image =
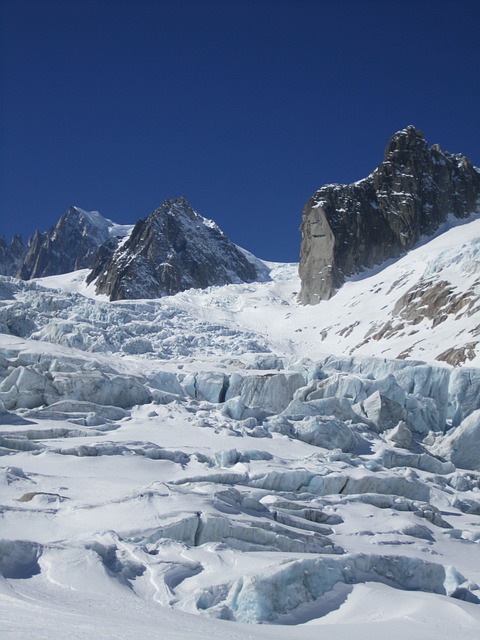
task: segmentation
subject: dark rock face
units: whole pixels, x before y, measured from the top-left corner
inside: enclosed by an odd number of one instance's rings
[[[209,286],[252,281],[257,280],[257,271],[255,267],[212,221],[207,220],[195,212],[185,198],[164,201],[162,206],[145,219],[137,222],[130,237],[109,256],[107,251],[102,249],[89,280],[93,281],[96,275],[96,292],[108,295],[111,300],[142,298],[155,298],[174,294],[190,288],[205,288]]]
[[[27,250],[20,236],[15,235],[9,245],[4,238],[0,236],[0,275],[15,276],[21,264]]]
[[[33,278],[66,273],[91,266],[98,247],[109,238],[109,230],[114,224],[96,212],[87,212],[75,207],[70,207],[54,227],[44,233],[36,232],[30,242],[28,251],[18,271],[18,277],[27,280]]]
[[[92,270],[88,275],[86,279],[86,283],[89,284],[93,282],[102,274],[118,247],[121,239],[117,237],[111,237],[97,248],[92,260]]]
[[[326,185],[314,194],[305,207],[301,224],[302,238],[300,265],[301,289],[298,300],[305,304],[315,304],[332,296],[348,276],[381,263],[412,248],[422,235],[432,235],[451,213],[458,218],[465,218],[478,209],[480,194],[480,173],[465,156],[441,151],[437,144],[429,148],[421,132],[410,126],[392,136],[386,149],[384,160],[372,174],[363,180],[349,185]]]

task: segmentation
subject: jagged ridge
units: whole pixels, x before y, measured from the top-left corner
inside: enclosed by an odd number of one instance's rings
[[[27,250],[20,236],[16,234],[9,245],[4,238],[0,236],[0,275],[15,276],[21,264]]]
[[[386,148],[384,160],[374,172],[363,180],[349,185],[326,185],[314,194],[303,210],[300,273],[302,284],[299,300],[305,304],[314,304],[331,297],[348,276],[397,256],[413,247],[422,235],[432,235],[451,213],[457,218],[465,218],[477,209],[480,192],[480,173],[465,156],[442,151],[437,144],[429,148],[421,131],[411,125],[393,136]]]
[[[45,233],[36,231],[29,244],[29,248],[18,270],[17,277],[27,280],[34,278],[66,273],[80,269],[90,267],[98,247],[108,240],[111,231],[116,225],[96,212],[87,212],[77,207],[71,206],[61,217],[55,226]]]

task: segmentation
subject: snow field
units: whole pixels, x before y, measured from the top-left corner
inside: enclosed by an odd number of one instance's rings
[[[391,320],[396,303],[418,281],[448,281],[457,292],[476,291],[479,220],[466,225],[455,227],[386,268],[350,281],[329,303],[307,308],[297,306],[295,265],[270,265],[271,281],[188,292],[159,300],[107,303],[85,290],[79,273],[26,283],[0,278],[0,489],[0,614],[5,638],[129,638],[140,633],[145,637],[198,638],[319,638],[438,638],[439,634],[474,640],[480,631],[480,447],[480,379],[475,348],[465,367],[454,369],[435,359],[449,346],[460,348],[474,339],[475,306],[452,311],[435,327],[431,318],[417,322],[410,306],[403,328],[368,341],[367,333]],[[391,360],[407,348],[412,359]],[[463,242],[463,261],[452,259]]]

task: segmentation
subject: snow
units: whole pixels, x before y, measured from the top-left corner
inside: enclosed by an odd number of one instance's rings
[[[94,228],[103,231],[108,231],[109,237],[124,237],[129,235],[133,229],[134,225],[121,225],[103,216],[97,211],[93,211],[89,212],[84,210],[77,206],[74,206],[75,211],[84,216]]]
[[[86,285],[86,279],[91,269],[84,269],[72,273],[43,277],[35,280],[42,287],[73,293],[78,293],[87,298],[108,302],[108,296],[96,293],[94,283]]]
[[[108,302],[84,285],[86,271],[25,282],[0,278],[0,616],[3,640],[126,638],[213,639],[333,638],[435,640],[441,636],[477,640],[480,630],[480,396],[479,349],[456,370],[436,358],[448,348],[474,342],[479,306],[451,308],[442,322],[394,317],[398,300],[417,283],[448,281],[455,295],[476,299],[480,238],[480,218],[449,228],[398,260],[352,278],[330,301],[304,308],[295,301],[299,286],[296,264],[265,263],[270,280],[190,291],[158,300]],[[387,323],[404,324],[404,329],[379,331]],[[405,350],[409,359],[394,359]]]

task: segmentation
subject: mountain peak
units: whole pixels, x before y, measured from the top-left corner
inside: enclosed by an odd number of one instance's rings
[[[427,143],[421,130],[412,125],[409,125],[405,128],[395,133],[390,139],[385,150],[384,157],[384,162],[391,160],[397,155],[405,151],[413,151],[427,148]]]
[[[173,209],[178,206],[179,207],[184,208],[193,212],[193,208],[186,197],[187,196],[181,195],[174,198],[169,198],[165,199],[161,206],[158,209],[166,208]]]
[[[316,192],[308,202],[303,212],[300,270],[302,284],[299,300],[306,304],[315,304],[321,300],[330,298],[348,277],[366,268],[370,268],[413,248],[421,236],[431,236],[450,215],[463,219],[478,210],[480,198],[480,174],[466,157],[442,152],[438,145],[429,148],[421,131],[411,125],[393,135],[387,146],[384,161],[366,178],[351,185],[326,185]]]
[[[77,206],[71,205],[59,220],[57,225],[67,222],[72,225],[79,226],[86,226],[95,229],[107,231],[116,224],[111,220],[106,218],[97,211],[87,211]]]
[[[184,196],[167,200],[145,219],[138,221],[127,241],[110,252],[104,251],[94,265],[88,282],[95,280],[97,293],[107,294],[111,300],[131,298],[155,298],[174,294],[190,288],[203,288],[231,283],[248,282],[258,279],[259,273],[254,265],[225,235],[214,222],[203,217],[194,210]]]
[[[187,220],[194,224],[202,224],[209,228],[214,229],[223,236],[225,235],[214,221],[204,217],[195,211],[185,196],[181,196],[173,199],[166,199],[159,208],[156,209],[151,215],[156,218],[161,220],[163,216],[174,216],[180,220],[183,219],[185,223]]]
[[[28,279],[65,273],[90,266],[98,247],[108,239],[115,224],[110,220],[105,218],[97,211],[89,212],[72,205],[65,212],[54,226],[44,233],[36,232],[30,241],[28,250],[18,271],[18,276],[23,279]]]

